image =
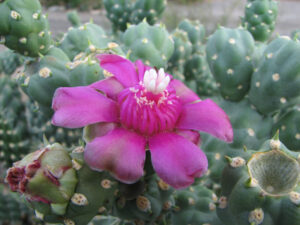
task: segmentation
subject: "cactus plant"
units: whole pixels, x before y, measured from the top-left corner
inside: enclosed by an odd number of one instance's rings
[[[221,225],[222,223],[218,218],[216,214],[216,208],[217,196],[210,190],[205,187],[201,184],[195,184],[187,189],[179,191],[174,194],[174,198],[176,199],[174,208],[172,213],[171,220],[171,224],[177,225],[186,224],[190,224],[194,225],[199,224],[206,224]]]
[[[207,58],[211,71],[220,87],[220,92],[225,99],[233,101],[239,101],[249,92],[251,76],[253,72],[253,66],[251,62],[251,57],[254,50],[254,41],[250,33],[246,30],[240,28],[236,29],[232,29],[220,27],[208,40],[206,48]]]
[[[37,215],[45,221],[51,223],[59,223],[85,225],[98,213],[101,207],[107,207],[112,200],[111,198],[115,190],[116,183],[108,174],[92,171],[84,164],[83,157],[83,147],[74,148],[70,153],[60,145],[56,143],[47,146],[26,156],[23,160],[15,163],[13,167],[9,169],[6,178],[12,190],[24,193],[31,206],[36,210]]]
[[[9,48],[15,50],[21,54],[28,56],[36,57],[40,54],[44,54],[48,51],[51,41],[50,33],[48,27],[48,22],[46,16],[42,14],[42,9],[40,4],[38,0],[26,0],[22,1],[14,0],[6,0],[5,2],[1,1],[0,6],[1,21],[0,30],[1,43],[6,45]]]
[[[14,225],[15,224],[37,224],[34,218],[33,212],[34,211],[29,208],[18,198],[17,194],[11,193],[8,189],[4,184],[0,184],[0,224]]]
[[[117,30],[125,31],[127,28],[127,24],[130,23],[130,18],[132,11],[133,6],[130,0],[104,0],[103,3],[106,10],[107,15],[106,15],[108,19],[112,22],[113,28],[113,29],[116,33]]]
[[[264,114],[271,114],[284,108],[297,104],[299,101],[299,96],[300,92],[299,88],[300,82],[300,66],[297,59],[300,55],[300,42],[292,40],[288,37],[283,36],[277,38],[270,43],[264,51],[264,55],[259,66],[253,76],[251,82],[251,88],[249,94],[249,98],[252,104],[256,107],[258,111]]]
[[[154,66],[159,68],[166,67],[167,61],[171,57],[174,50],[174,46],[173,41],[170,37],[166,29],[161,25],[157,25],[153,26],[149,25],[146,21],[144,21],[137,25],[132,25],[128,28],[124,34],[122,39],[125,46],[129,55],[130,60],[134,61],[140,59],[146,64],[150,66]]]
[[[13,52],[14,51],[9,50],[5,50],[5,51],[0,52],[0,74],[4,73],[2,74],[10,75],[14,73],[18,67],[20,67],[24,62],[24,60],[22,56]]]
[[[300,112],[299,107],[296,106],[295,108],[289,109],[281,115],[280,116],[273,126],[273,132],[276,132],[278,129],[280,132],[281,140],[288,148],[292,150],[299,151],[300,149],[300,132],[298,124],[299,124],[300,120]]]
[[[133,9],[130,20],[130,22],[134,24],[138,24],[144,20],[145,18],[149,25],[154,25],[165,9],[166,5],[166,0],[136,0],[135,5],[134,3]]]
[[[273,225],[295,224],[299,224],[299,185],[299,173],[300,169],[297,154],[288,150],[279,140],[277,135],[274,138],[268,141],[257,151],[248,151],[247,156],[241,157],[229,158],[229,165],[224,169],[222,177],[222,190],[217,211],[218,215],[224,224],[236,225],[253,224],[275,224]]]
[[[10,166],[13,161],[21,159],[24,155],[28,153],[30,150],[31,143],[29,133],[27,127],[25,112],[25,104],[21,98],[21,92],[19,91],[17,83],[15,82],[9,77],[2,76],[0,79],[0,160],[6,163],[6,166]]]
[[[256,41],[266,42],[271,36],[273,31],[274,31],[278,10],[278,5],[276,1],[270,0],[248,0],[248,2],[245,8],[245,16],[242,20],[243,25],[253,36]]]

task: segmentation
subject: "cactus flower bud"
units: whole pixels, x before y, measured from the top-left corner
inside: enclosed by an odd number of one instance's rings
[[[29,154],[20,161],[16,162],[12,168],[8,169],[6,179],[12,191],[24,194],[28,201],[33,202],[40,202],[57,206],[58,205],[64,209],[72,196],[77,183],[77,180],[75,171],[72,167],[72,161],[67,151],[59,144],[54,144]]]

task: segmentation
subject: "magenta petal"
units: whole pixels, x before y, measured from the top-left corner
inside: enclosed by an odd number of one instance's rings
[[[95,139],[95,138],[100,137],[105,135],[116,128],[117,126],[117,124],[116,123],[112,123],[100,122],[101,123],[97,123],[86,126],[83,131],[83,138],[85,142],[90,142]]]
[[[161,133],[149,138],[149,147],[151,154],[152,164],[159,177],[160,177],[167,183],[172,186],[176,188],[184,188],[190,185],[194,182],[194,177],[200,177],[206,171],[208,166],[208,162],[206,157],[202,150],[200,149],[194,144],[183,137],[174,133]]]
[[[100,66],[115,76],[118,81],[125,87],[131,87],[138,83],[138,77],[136,69],[134,64],[130,61],[122,57],[117,55],[107,54],[101,54],[103,55],[98,55],[97,57],[100,61]]]
[[[197,130],[209,133],[214,136],[224,141],[229,142],[233,142],[233,130],[229,119],[225,112],[215,103],[212,100],[209,99],[192,104],[188,104],[184,105],[179,119],[176,127],[182,129],[188,129]]]
[[[177,130],[176,133],[182,136],[196,145],[199,145],[201,142],[201,138],[199,132],[191,130]]]
[[[143,60],[137,60],[135,63],[136,66],[138,71],[138,75],[139,81],[143,81],[144,75],[146,71],[151,69],[151,67],[146,65],[141,61]]]
[[[89,86],[105,93],[108,97],[113,99],[116,100],[118,95],[124,88],[124,87],[115,77],[111,77],[94,83]]]
[[[100,93],[93,89],[87,86],[81,87],[72,87],[58,88],[55,93],[53,98],[52,107],[54,111],[54,114],[52,119],[52,123],[57,126],[65,127],[70,128],[76,128],[83,127],[87,125],[99,122],[116,122],[118,119],[118,108],[116,102],[107,98]]]
[[[182,82],[178,80],[175,79],[171,81],[170,84],[176,91],[176,95],[179,96],[180,101],[184,104],[186,103],[190,103],[195,101],[199,101],[200,99],[197,95],[196,93],[195,93],[190,89]]]
[[[137,181],[143,174],[143,170],[145,158],[145,151],[146,141],[144,137],[134,132],[127,130],[123,128],[117,128],[106,135],[101,137],[96,138],[91,142],[87,144],[85,149],[84,156],[85,160],[90,167],[94,170],[100,171],[105,170],[109,171],[115,178],[125,183],[133,183]]]

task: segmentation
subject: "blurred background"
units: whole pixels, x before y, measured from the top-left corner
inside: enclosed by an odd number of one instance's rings
[[[197,19],[204,24],[208,32],[211,33],[218,25],[222,25],[230,27],[236,27],[240,22],[240,18],[243,14],[245,3],[246,5],[246,0],[168,0],[168,6],[161,21],[166,24],[168,29],[171,30],[184,18]],[[105,16],[105,12],[102,6],[102,0],[41,0],[42,3],[49,16],[51,29],[55,35],[61,32],[65,32],[70,25],[66,17],[66,11],[77,9],[83,22],[89,21],[91,17],[97,25],[98,24],[107,29],[110,29],[110,24]],[[279,0],[279,12],[276,29],[274,34],[290,35],[290,30],[300,29],[300,16],[299,12],[300,8],[300,0]]]
[[[196,18],[205,26],[207,34],[212,33],[218,25],[234,28],[240,24],[240,18],[244,13],[244,8],[247,0],[167,0],[168,4],[163,16],[162,21],[166,25],[168,30],[171,31],[175,28],[182,19],[187,18],[195,20]],[[106,18],[102,0],[40,0],[44,8],[44,13],[49,15],[50,29],[55,37],[63,32],[64,34],[71,25],[67,18],[67,11],[77,10],[79,14],[82,23],[92,20],[97,24],[101,26],[106,30],[110,30],[111,26],[110,21]],[[292,31],[300,28],[300,0],[279,0],[279,9],[276,28],[273,34],[274,35],[280,34],[289,36]],[[5,49],[4,45],[0,45],[0,51]]]

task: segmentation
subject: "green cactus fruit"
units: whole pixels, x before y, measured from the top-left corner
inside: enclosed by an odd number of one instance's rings
[[[151,26],[145,21],[144,21],[137,25],[131,25],[126,31],[123,36],[123,42],[128,52],[130,60],[133,61],[140,59],[146,64],[150,66],[155,67],[161,68],[166,67],[167,63],[169,59],[172,55],[174,50],[174,44],[172,39],[166,29],[166,28],[161,25],[157,25]]]
[[[18,160],[30,151],[31,143],[29,133],[27,127],[25,111],[25,104],[22,100],[21,93],[16,82],[9,77],[3,76],[5,77],[0,77],[0,161],[5,163],[9,167],[13,161]]]
[[[33,218],[33,211],[29,208],[19,199],[18,198],[15,193],[10,192],[6,186],[2,184],[0,184],[0,224],[6,225],[23,224],[32,224],[32,225],[36,224]]]
[[[181,30],[177,29],[172,33],[172,37],[174,41],[174,51],[168,63],[168,69],[176,79],[184,80],[185,79],[183,74],[184,72],[184,68],[185,60],[191,56],[192,50],[192,45],[188,38],[187,33]]]
[[[264,42],[270,39],[271,35],[274,30],[278,11],[278,4],[276,1],[270,0],[258,0],[250,1],[248,0],[248,2],[245,8],[245,16],[242,20],[243,25],[253,36],[256,41],[259,41]]]
[[[69,12],[67,15],[69,21],[73,27],[77,27],[81,26],[81,23],[80,18],[76,10]]]
[[[240,101],[247,93],[250,87],[250,82],[253,71],[253,67],[251,61],[251,57],[254,50],[254,41],[250,33],[246,30],[240,28],[236,29],[232,29],[221,27],[208,39],[206,50],[208,63],[210,67],[211,71],[220,87],[221,95],[226,99],[232,101]]]
[[[264,52],[263,58],[261,58],[261,62],[252,77],[251,84],[251,88],[249,94],[249,98],[252,104],[256,107],[258,111],[264,114],[271,114],[283,108],[299,103],[300,89],[299,90],[300,82],[300,66],[298,58],[300,57],[300,42],[291,40],[289,37],[282,36],[274,40],[269,44]]]
[[[175,190],[157,177],[154,173],[153,175],[145,176],[143,181],[139,181],[139,183],[130,185],[125,185],[128,187],[123,187],[122,190],[118,194],[115,205],[113,209],[113,215],[119,217],[120,219],[134,221],[142,221],[146,223],[152,223],[157,220],[159,220],[161,215],[172,207],[172,203],[170,200],[170,196],[173,192]]]
[[[8,170],[7,180],[12,190],[18,191],[24,193],[32,208],[34,208],[38,217],[48,223],[86,225],[90,221],[98,214],[110,209],[116,187],[117,182],[104,172],[101,173],[93,171],[84,163],[83,154],[84,147],[75,147],[71,153],[58,144],[56,144],[46,146],[40,150],[28,155],[21,161],[15,163],[14,167]]]
[[[299,127],[300,119],[300,111],[299,107],[294,107],[281,115],[280,117],[273,126],[273,132],[275,132],[279,129],[280,133],[281,140],[289,149],[297,151],[300,151],[300,131]]]
[[[135,5],[134,3],[133,9],[130,20],[130,22],[134,24],[138,24],[144,20],[145,18],[149,25],[154,25],[162,14],[165,9],[167,4],[167,0],[136,0]]]
[[[18,67],[20,67],[24,61],[24,59],[21,55],[17,54],[10,50],[5,50],[1,52],[0,53],[0,74],[4,73],[2,74],[10,75],[14,73]]]
[[[299,224],[300,208],[299,210],[300,196],[299,178],[300,167],[298,159],[298,154],[287,149],[279,140],[278,135],[268,141],[257,151],[247,151],[247,156],[242,157],[228,158],[229,164],[224,170],[222,176],[222,190],[217,211],[219,217],[225,225],[246,225],[250,224],[257,225],[261,224],[272,225],[294,225]]]
[[[192,225],[207,224],[221,225],[222,224],[219,220],[216,214],[216,206],[217,196],[210,190],[203,186],[199,184],[195,184],[186,189],[175,192],[174,197],[176,201],[175,202],[174,210],[172,212],[171,220],[171,224],[175,225],[190,224]]]
[[[124,31],[127,29],[127,24],[130,23],[130,18],[132,11],[133,5],[130,0],[104,0],[103,3],[106,10],[106,15],[107,17],[111,22],[113,26],[113,29],[115,32],[119,30]]]
[[[226,113],[231,121],[234,132],[234,139],[232,143],[224,146],[224,143],[208,135],[204,134],[201,135],[202,143],[202,149],[204,149],[208,157],[209,161],[209,170],[210,172],[209,177],[215,182],[219,183],[222,175],[221,176],[222,171],[226,164],[225,156],[234,157],[238,156],[242,156],[242,150],[244,146],[250,149],[258,149],[265,141],[271,137],[272,121],[271,117],[263,116],[253,109],[250,104],[248,98],[242,101],[237,103],[223,100],[218,102],[218,104]]]
[[[210,71],[207,61],[206,57],[205,52],[199,52],[192,55],[191,56],[185,63],[184,68],[184,74],[186,81],[185,83],[200,96],[210,96],[214,95],[218,93],[218,90],[216,82],[213,76]]]
[[[205,41],[205,32],[206,34],[205,27],[197,20],[191,20],[185,19],[178,25],[178,29],[182,30],[186,32],[187,32],[189,39],[193,46],[193,53],[200,51],[202,51],[202,47]]]
[[[106,49],[110,48],[111,44],[110,40],[103,29],[99,26],[95,24],[91,23],[87,23],[83,25],[78,27],[71,27],[68,32],[64,36],[60,42],[59,47],[68,55],[69,59],[73,60],[75,56],[83,52],[88,51],[94,52],[98,49]],[[116,53],[121,53],[119,48],[116,44],[113,49],[118,52]]]
[[[42,8],[38,0],[25,0],[21,1],[17,0],[7,0],[5,1],[1,1],[0,6],[0,18],[1,22],[0,29],[0,36],[1,42],[9,48],[18,52],[26,56],[38,57],[40,53],[41,54],[45,54],[50,46],[51,40],[50,33],[48,27],[48,22],[46,16],[42,15]]]

